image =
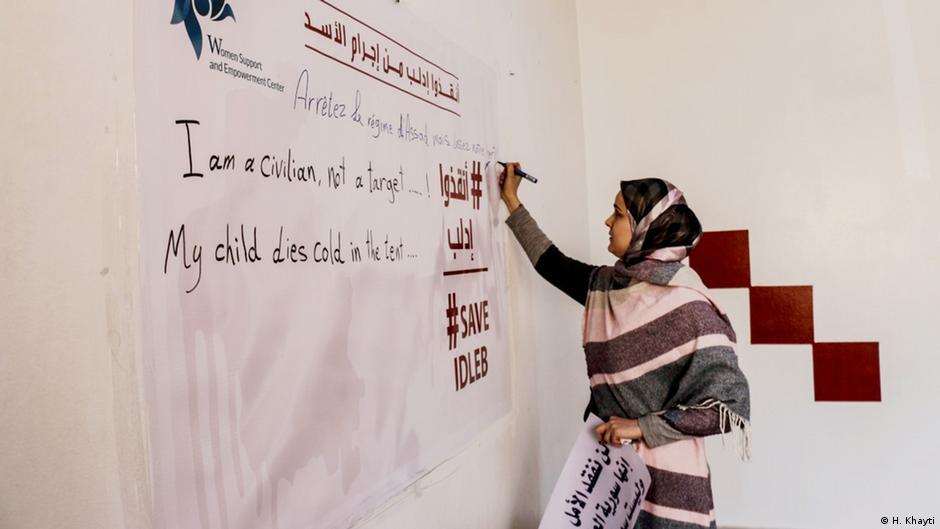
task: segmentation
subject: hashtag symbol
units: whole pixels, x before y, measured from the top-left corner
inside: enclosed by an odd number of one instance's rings
[[[481,184],[482,180],[481,167],[481,162],[477,161],[474,161],[471,175],[472,183],[472,187],[471,194],[473,198],[473,209],[478,210],[480,206],[480,200],[482,195]]]
[[[446,315],[448,320],[448,324],[446,328],[449,339],[449,350],[452,350],[456,348],[458,331],[457,319],[458,309],[456,303],[456,293],[450,293],[448,296],[448,306],[446,311]]]

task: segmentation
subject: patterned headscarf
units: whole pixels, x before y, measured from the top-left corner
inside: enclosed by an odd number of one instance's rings
[[[628,265],[647,259],[654,259],[660,261],[679,261],[685,258],[701,239],[702,227],[694,212],[689,208],[681,191],[668,181],[656,178],[620,181],[621,193],[630,216],[633,233],[629,248],[622,258],[624,264]]]

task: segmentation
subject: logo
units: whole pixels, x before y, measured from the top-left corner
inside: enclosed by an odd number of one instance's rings
[[[176,0],[171,21],[172,25],[183,23],[194,49],[197,59],[200,58],[203,45],[203,33],[200,25],[199,18],[207,18],[212,21],[220,21],[230,17],[235,21],[235,17],[231,6],[227,4],[227,0]]]

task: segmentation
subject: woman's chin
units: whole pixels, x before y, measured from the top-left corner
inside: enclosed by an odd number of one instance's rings
[[[619,247],[612,242],[608,244],[607,250],[609,253],[618,259],[622,259],[627,250],[626,248]]]

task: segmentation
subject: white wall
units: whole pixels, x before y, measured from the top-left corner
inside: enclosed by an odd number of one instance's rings
[[[672,0],[593,0],[577,2],[582,71],[591,256],[603,260],[606,235],[599,227],[621,179],[659,176],[682,188],[707,230],[749,229],[752,285],[814,285],[815,341],[879,341],[880,347],[882,403],[814,402],[811,345],[750,345],[747,289],[718,290],[738,332],[740,361],[752,385],[754,461],[743,465],[715,439],[709,441],[719,525],[802,528],[881,527],[880,517],[938,515],[936,476],[940,471],[939,424],[933,412],[940,400],[935,383],[940,364],[935,345],[939,338],[940,248],[933,215],[940,196],[940,35],[940,4],[931,0],[799,0],[780,2]]]
[[[132,3],[109,0],[75,7],[62,1],[7,3],[0,9],[0,31],[7,82],[0,84],[3,174],[0,183],[0,286],[0,468],[0,528],[149,528],[147,466],[138,380],[139,333],[137,199],[134,150]],[[424,527],[533,527],[573,437],[585,398],[577,307],[539,280],[514,242],[509,267],[514,327],[514,413],[468,443],[465,450],[433,471],[361,525],[369,528]],[[575,7],[572,0],[456,2],[406,0],[401,3],[468,50],[490,62],[499,73],[501,154],[521,161],[543,180],[521,195],[559,245],[584,257],[589,246],[583,236],[586,204],[577,39],[574,29]]]
[[[136,377],[137,329],[137,204],[134,153],[131,3],[110,0],[81,6],[62,2],[4,3],[0,10],[0,37],[5,81],[0,89],[3,120],[0,126],[0,279],[0,493],[0,528],[134,527],[147,518],[143,441]]]

